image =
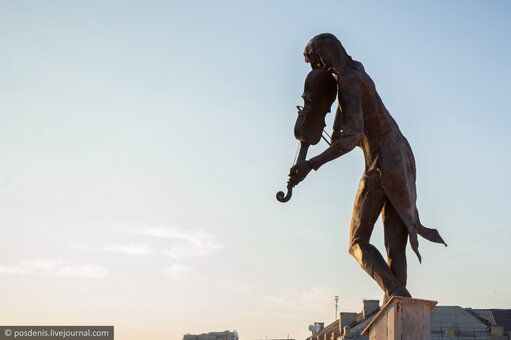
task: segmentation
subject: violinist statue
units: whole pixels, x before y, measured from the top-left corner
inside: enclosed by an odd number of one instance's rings
[[[305,60],[313,69],[306,80],[304,95],[304,108],[300,110],[295,129],[295,135],[301,142],[300,156],[290,171],[287,196],[281,192],[277,194],[277,199],[284,202],[290,199],[292,187],[303,181],[312,169],[316,171],[323,165],[351,151],[358,146],[363,150],[365,161],[365,170],[359,185],[354,205],[350,229],[349,252],[385,292],[385,302],[392,296],[412,297],[406,288],[407,278],[406,246],[409,239],[412,248],[420,262],[421,258],[418,248],[417,234],[430,241],[446,245],[436,229],[425,228],[421,223],[416,205],[416,170],[414,157],[408,142],[384,105],[376,90],[375,85],[360,62],[354,60],[348,55],[338,39],[333,34],[323,33],[312,38],[306,46],[304,52]],[[307,126],[308,107],[312,106],[316,120],[313,125],[317,125],[317,114],[322,115],[321,120],[329,109],[314,102],[332,103],[331,94],[332,88],[337,93],[338,105],[334,120],[330,146],[317,156],[306,160],[307,146],[319,142],[317,126]],[[372,231],[381,212],[382,214],[387,261],[370,242]],[[313,131],[315,135],[311,137],[304,132]],[[333,87],[331,81],[328,76],[335,80]]]

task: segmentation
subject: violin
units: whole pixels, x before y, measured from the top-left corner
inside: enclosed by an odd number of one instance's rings
[[[300,141],[300,150],[297,158],[294,164],[306,160],[307,152],[310,145],[316,145],[323,138],[329,145],[330,143],[323,135],[325,125],[325,118],[337,96],[337,81],[331,73],[318,69],[313,69],[306,77],[302,96],[304,103],[303,107],[297,105],[298,115],[294,128],[294,134],[296,139]],[[280,191],[276,194],[276,199],[281,202],[288,202],[292,195],[293,188],[295,184],[288,180],[287,187],[287,193]],[[288,177],[291,177],[291,172]]]

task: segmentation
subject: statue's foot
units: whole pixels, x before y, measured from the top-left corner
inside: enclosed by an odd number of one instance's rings
[[[406,288],[402,287],[401,287],[392,292],[385,292],[385,293],[382,305],[385,305],[390,299],[393,296],[409,297],[411,298],[412,297],[408,290]]]
[[[392,296],[409,297],[411,298],[412,297],[408,290],[405,288],[403,287],[395,291],[390,294]]]

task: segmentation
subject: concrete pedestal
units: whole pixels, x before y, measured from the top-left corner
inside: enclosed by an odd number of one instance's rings
[[[369,336],[370,340],[430,340],[430,313],[432,309],[437,303],[436,301],[425,300],[402,297],[392,297],[381,309],[380,311],[366,327],[363,331],[361,335]]]

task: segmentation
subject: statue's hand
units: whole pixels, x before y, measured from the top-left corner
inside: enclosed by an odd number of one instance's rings
[[[308,174],[311,170],[312,169],[308,161],[304,160],[302,160],[297,162],[297,164],[293,166],[290,170],[289,179],[289,183],[296,185],[302,181]]]

